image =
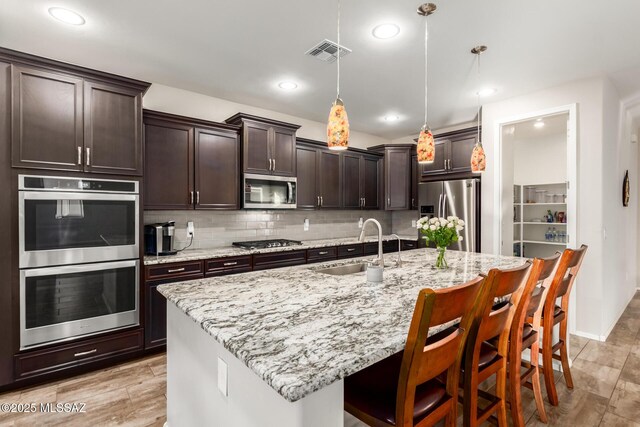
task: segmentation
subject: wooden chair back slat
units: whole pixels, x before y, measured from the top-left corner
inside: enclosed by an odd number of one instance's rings
[[[559,262],[545,301],[545,311],[544,316],[553,315],[556,299],[562,297],[566,302],[562,305],[568,305],[568,296],[575,281],[575,279],[585,255],[588,247],[583,245],[578,249],[566,249],[562,254]]]

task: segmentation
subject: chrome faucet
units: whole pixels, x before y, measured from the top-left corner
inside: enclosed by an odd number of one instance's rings
[[[382,229],[381,224],[377,220],[373,218],[369,218],[364,222],[362,226],[362,230],[359,237],[359,242],[364,242],[365,238],[365,232],[367,224],[371,222],[377,226],[378,230],[378,258],[374,260],[374,263],[377,263],[380,267],[384,267],[383,247],[382,236]]]
[[[396,238],[398,241],[398,256],[396,262],[396,267],[400,267],[402,266],[401,253],[401,241],[400,237],[396,234],[393,234],[389,237]]]

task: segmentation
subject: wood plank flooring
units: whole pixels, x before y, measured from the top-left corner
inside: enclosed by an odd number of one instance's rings
[[[0,395],[0,403],[46,403],[50,402],[85,403],[86,413],[0,413],[0,426],[133,426],[162,426],[166,419],[166,356],[161,354],[60,381]],[[561,374],[557,375],[560,405],[556,407],[546,404],[549,426],[612,427],[640,427],[640,292],[630,303],[606,342],[599,342],[575,336],[571,337],[572,372],[575,385],[573,390],[567,389]],[[532,393],[524,388],[523,394],[525,417],[528,426],[544,426],[537,417]],[[363,427],[362,423],[345,413],[345,427]],[[485,383],[486,390],[493,386]]]

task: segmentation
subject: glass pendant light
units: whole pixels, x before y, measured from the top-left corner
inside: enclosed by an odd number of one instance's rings
[[[349,136],[349,123],[348,118],[344,104],[340,96],[340,59],[341,55],[340,34],[340,0],[338,0],[337,33],[337,53],[337,94],[336,99],[332,105],[329,115],[327,127],[327,140],[328,148],[332,150],[345,150],[348,148]]]
[[[425,17],[425,48],[424,57],[425,61],[424,78],[424,124],[421,129],[418,139],[417,146],[417,159],[420,164],[426,164],[433,163],[435,159],[435,144],[433,135],[427,123],[428,113],[428,27],[426,17],[434,13],[437,8],[435,4],[431,3],[425,3],[418,8],[417,13],[420,15]]]
[[[481,173],[485,171],[486,167],[486,157],[481,139],[481,115],[480,96],[480,92],[478,88],[477,97],[477,140],[472,152],[470,162],[472,173]],[[478,85],[480,82],[480,55],[487,50],[487,46],[482,45],[474,47],[470,52],[477,55],[477,63]]]

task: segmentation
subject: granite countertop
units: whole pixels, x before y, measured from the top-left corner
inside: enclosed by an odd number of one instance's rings
[[[342,276],[334,276],[316,272],[321,268],[358,262],[363,258],[253,272],[158,286],[158,291],[179,308],[287,400],[292,402],[362,369],[403,349],[418,292],[423,288],[444,288],[465,282],[494,267],[509,268],[520,265],[525,261],[520,258],[451,251],[447,251],[448,269],[439,270],[434,267],[437,252],[430,248],[402,252],[403,264],[402,268],[385,268],[383,284],[367,283],[365,272]],[[394,259],[395,254],[388,254],[389,259]]]
[[[339,246],[359,243],[357,237],[351,238],[340,238],[316,240],[302,241],[302,245],[260,249],[244,249],[231,246],[207,249],[186,250],[175,255],[167,256],[145,256],[143,259],[144,265],[151,265],[207,259],[247,255],[263,253],[291,251],[334,246]],[[401,240],[418,240],[417,234],[413,236],[401,235]],[[377,242],[377,236],[370,236],[365,239],[365,242]],[[383,236],[383,240],[390,240],[395,239],[390,236]]]

